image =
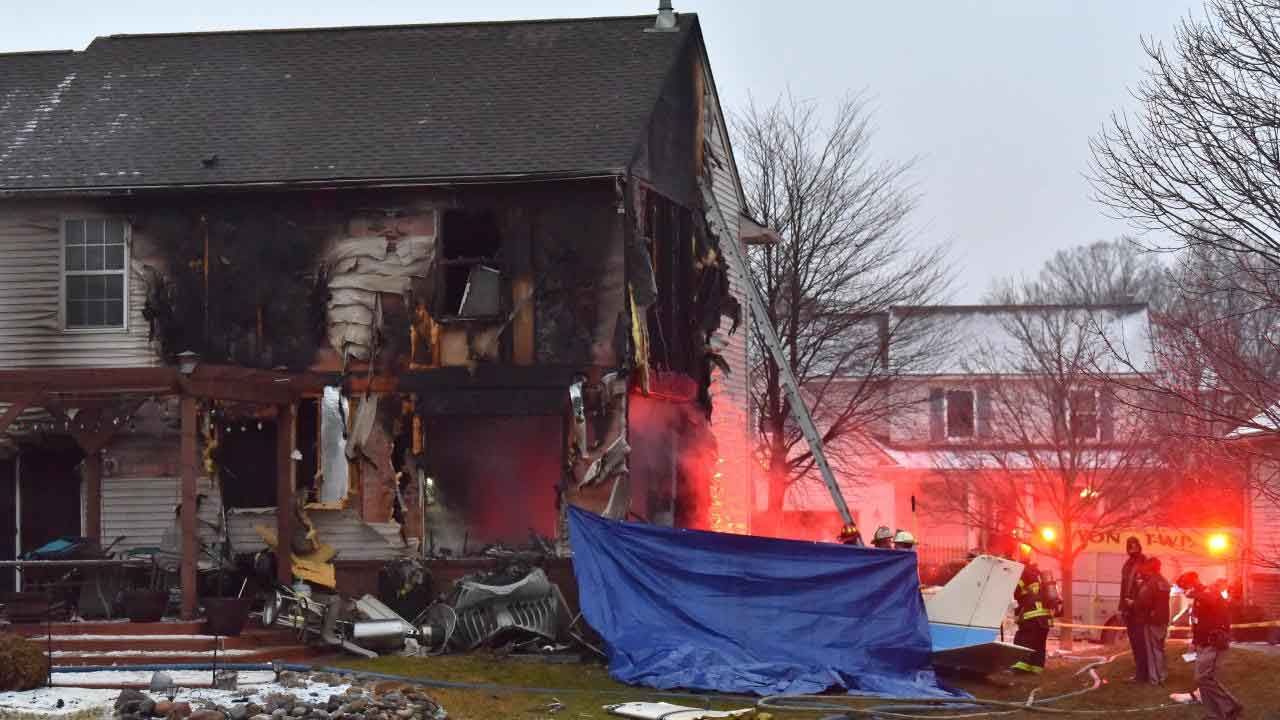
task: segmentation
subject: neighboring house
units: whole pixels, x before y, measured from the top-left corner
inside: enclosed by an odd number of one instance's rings
[[[417,548],[463,554],[493,543],[522,544],[533,534],[563,540],[560,511],[566,501],[614,516],[688,523],[714,480],[721,495],[749,508],[746,335],[745,277],[722,247],[768,235],[748,218],[697,16],[682,14],[589,19],[100,37],[82,51],[0,55],[0,520],[0,558],[11,558],[59,535],[84,535],[130,548],[159,545],[185,497],[214,528],[225,507],[231,543],[240,552],[265,546],[261,529],[305,547],[304,530],[337,550],[338,586],[364,587],[380,562]],[[183,517],[186,573],[194,569],[196,523]],[[723,529],[743,531],[735,505],[720,513]],[[685,461],[694,444],[711,456],[705,463]],[[186,578],[188,612],[194,600],[194,576]]]
[[[1248,464],[1248,496],[1245,508],[1243,560],[1243,580],[1247,600],[1262,607],[1268,619],[1280,612],[1280,506],[1276,499],[1275,490],[1280,485],[1280,427],[1277,423],[1280,406],[1274,406],[1245,425],[1227,434],[1228,440],[1242,449]]]
[[[881,524],[912,531],[920,539],[923,567],[962,559],[971,548],[1009,552],[1012,534],[979,529],[942,499],[948,476],[970,476],[982,481],[1033,471],[1053,473],[1070,466],[1087,494],[1087,477],[1103,477],[1119,463],[1152,463],[1150,452],[1135,441],[1135,434],[1146,430],[1117,385],[1103,385],[1100,373],[1116,380],[1132,379],[1132,369],[1116,361],[1108,346],[1122,352],[1140,369],[1152,367],[1148,311],[1144,305],[1109,306],[934,306],[891,309],[887,328],[925,322],[947,330],[940,336],[930,331],[928,360],[893,378],[892,416],[857,440],[858,472],[841,478],[845,494],[865,537]],[[1166,572],[1202,567],[1210,576],[1228,574],[1226,564],[1204,551],[1207,533],[1220,530],[1239,536],[1239,513],[1229,512],[1232,523],[1204,522],[1192,511],[1190,522],[1176,530],[1137,527],[1089,540],[1090,550],[1077,561],[1075,588],[1078,620],[1104,622],[1114,610],[1124,538],[1129,532],[1155,544],[1154,554],[1164,555]],[[824,517],[813,539],[826,539],[839,526],[822,485],[811,481],[791,495],[789,508]],[[1080,359],[1089,371],[1055,377],[1037,369],[1038,361],[1059,354]],[[1037,524],[1057,526],[1057,519],[1040,502],[1029,500]],[[1056,382],[1064,395],[1060,414],[1048,410]],[[915,354],[918,348],[889,341],[891,367],[894,353]],[[1002,521],[1012,531],[1018,522],[1008,517]],[[1053,441],[1055,416],[1061,427]]]

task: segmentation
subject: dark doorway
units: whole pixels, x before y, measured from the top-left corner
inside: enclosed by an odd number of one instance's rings
[[[227,421],[219,427],[217,461],[222,482],[222,498],[226,508],[248,508],[271,507],[276,505],[277,457],[276,424],[274,420],[249,420]]]
[[[25,448],[21,451],[19,475],[21,490],[21,553],[30,552],[53,540],[64,537],[77,537],[81,535],[81,506],[80,477],[76,469],[83,457],[83,453],[69,442],[66,447],[29,449]]]
[[[16,560],[16,522],[15,487],[17,462],[15,458],[0,459],[0,560]],[[0,569],[0,592],[14,592],[15,573],[8,569]]]

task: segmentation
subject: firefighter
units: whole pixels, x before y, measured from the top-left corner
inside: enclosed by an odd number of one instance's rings
[[[1191,617],[1193,637],[1192,644],[1196,654],[1195,675],[1200,700],[1207,712],[1206,720],[1234,720],[1243,716],[1244,707],[1217,679],[1218,669],[1230,644],[1230,614],[1227,600],[1221,592],[1204,586],[1195,572],[1187,572],[1178,577],[1176,584],[1193,603]]]
[[[1048,589],[1042,581],[1041,573],[1033,558],[1027,556],[1025,565],[1014,594],[1017,629],[1013,643],[1032,650],[1033,654],[1026,660],[1015,663],[1011,669],[1016,672],[1033,673],[1043,673],[1046,659],[1046,645],[1052,622],[1052,612],[1048,598]]]
[[[893,546],[895,549],[913,551],[917,542],[912,533],[901,529],[893,536]]]
[[[872,545],[876,548],[881,549],[892,549],[894,544],[894,534],[892,530],[886,526],[881,526],[874,532]]]
[[[845,545],[860,547],[866,546],[859,531],[855,524],[849,524],[842,527],[838,537],[838,542]]]

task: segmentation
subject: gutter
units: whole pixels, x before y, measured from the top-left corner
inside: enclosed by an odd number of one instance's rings
[[[331,190],[365,188],[378,189],[436,187],[444,188],[456,186],[599,180],[616,178],[625,174],[625,169],[614,170],[537,173],[518,173],[460,176],[418,176],[353,179],[288,180],[268,181],[208,183],[149,184],[92,187],[84,186],[67,186],[34,188],[0,189],[0,198],[81,196],[104,197],[128,196],[140,192],[220,190],[289,190],[298,189]]]

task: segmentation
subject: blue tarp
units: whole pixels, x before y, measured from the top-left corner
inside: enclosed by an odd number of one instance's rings
[[[815,693],[838,687],[853,693],[904,696],[951,696],[938,686],[930,664],[931,637],[919,588],[915,553],[665,528],[612,521],[570,506],[569,525],[582,613],[607,644],[610,674],[620,682],[662,689],[683,688],[750,694]]]

